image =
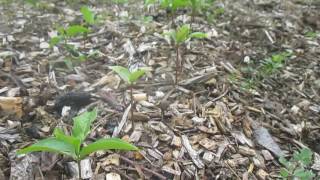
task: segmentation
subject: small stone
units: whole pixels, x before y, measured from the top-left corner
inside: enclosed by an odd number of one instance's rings
[[[291,109],[290,109],[292,113],[296,115],[296,113],[297,115],[300,109],[298,106],[294,105],[294,107],[293,105]]]
[[[214,157],[214,153],[210,151],[207,151],[203,154],[203,158],[204,162],[209,163],[207,164],[211,163],[215,156]]]
[[[267,179],[268,173],[263,170],[264,169],[260,169],[256,172],[256,177],[257,175],[258,179],[263,180]]]
[[[118,154],[112,154],[108,155],[106,159],[103,161],[102,165],[104,166],[108,165],[112,165],[119,166],[120,164],[120,155]]]
[[[239,153],[245,156],[255,156],[256,154],[255,150],[249,148],[245,146],[239,146]]]
[[[207,120],[205,118],[201,118],[197,116],[194,116],[191,120],[196,124],[201,124]]]
[[[274,158],[271,153],[267,150],[262,150],[261,152],[263,156],[266,161],[274,160]]]
[[[47,49],[51,46],[46,42],[41,42],[40,45],[40,49]]]
[[[121,180],[121,176],[119,174],[111,172],[112,173],[108,173],[106,176],[106,180]]]
[[[217,148],[217,146],[216,142],[207,138],[202,139],[199,143],[199,144],[208,150],[213,150]]]
[[[175,146],[176,147],[181,147],[182,145],[181,138],[177,136],[174,136],[172,140],[171,145]]]
[[[162,141],[167,142],[173,138],[169,135],[167,134],[160,134],[159,136],[159,140]]]

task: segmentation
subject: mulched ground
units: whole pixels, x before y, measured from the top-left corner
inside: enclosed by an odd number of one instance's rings
[[[2,1],[0,15],[0,108],[0,179],[72,179],[72,160],[50,153],[37,153],[21,156],[15,154],[16,150],[51,135],[54,127],[63,125],[68,126],[75,115],[96,106],[99,111],[99,117],[95,122],[88,142],[98,138],[116,136],[131,142],[142,149],[138,152],[99,152],[91,155],[86,165],[93,170],[87,172],[86,177],[94,179],[116,179],[120,176],[124,179],[272,179],[280,178],[278,156],[285,155],[291,157],[293,152],[304,147],[309,147],[314,153],[313,173],[320,177],[320,79],[320,1],[284,0],[258,0],[248,1],[221,0],[214,3],[212,7],[202,15],[197,16],[192,24],[193,31],[202,31],[210,36],[203,40],[190,40],[181,49],[181,57],[185,62],[179,77],[179,84],[174,86],[175,74],[175,53],[171,42],[162,36],[163,31],[171,29],[170,20],[165,10],[158,10],[157,6],[144,7],[142,2],[131,1],[127,4],[120,4],[98,1],[91,1],[87,3],[98,15],[99,23],[91,27],[92,31],[87,38],[74,38],[69,42],[78,47],[80,52],[93,55],[83,62],[75,60],[70,64],[70,54],[60,46],[50,48],[48,43],[56,31],[57,27],[81,23],[80,7],[86,2],[77,3],[58,1],[46,1],[35,7],[26,4]],[[149,71],[134,87],[135,105],[133,118],[126,113],[130,100],[129,92],[125,84],[108,66],[120,65],[134,69],[138,67],[148,67]],[[267,59],[285,52],[289,53],[279,68],[272,67],[272,73],[263,73]],[[190,12],[179,10],[174,22],[178,25],[191,22]],[[71,106],[71,111],[62,116],[60,110],[65,106]],[[217,8],[223,8],[225,13],[212,16]]]

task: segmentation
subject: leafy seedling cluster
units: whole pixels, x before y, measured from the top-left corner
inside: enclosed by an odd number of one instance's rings
[[[179,27],[175,30],[173,30],[169,32],[164,33],[165,36],[169,36],[173,41],[174,43],[174,47],[176,54],[176,56],[175,79],[176,77],[175,82],[177,85],[178,81],[179,72],[182,72],[182,68],[184,63],[183,59],[182,62],[179,57],[180,57],[180,46],[192,38],[196,38],[200,39],[208,37],[206,36],[208,35],[202,32],[191,32],[190,27],[190,26],[186,24]]]
[[[117,138],[101,139],[85,146],[84,147],[83,143],[91,131],[91,126],[92,122],[96,119],[97,115],[97,111],[96,109],[86,112],[74,118],[73,117],[74,123],[72,130],[71,135],[65,134],[61,128],[55,128],[53,136],[46,139],[41,140],[36,143],[32,145],[22,149],[17,152],[19,154],[24,154],[37,151],[50,152],[56,153],[68,156],[72,158],[77,161],[79,173],[79,177],[81,178],[81,168],[80,161],[85,158],[92,153],[101,150],[138,150],[138,148],[133,145],[122,140]]]
[[[236,83],[240,83],[242,89],[249,90],[253,88],[257,85],[261,83],[266,79],[273,75],[278,73],[285,65],[286,60],[290,58],[293,54],[289,52],[280,52],[282,53],[273,54],[272,56],[265,59],[260,62],[260,64],[256,65],[252,62],[248,62],[248,66],[241,68],[241,72],[245,75],[243,77],[239,77],[236,75],[232,75],[230,79],[232,82]]]
[[[133,84],[141,77],[145,74],[145,70],[141,69],[136,70],[132,72],[128,71],[130,70],[126,68],[121,66],[111,66],[110,68],[115,72],[126,82],[130,89],[130,95],[131,113],[131,119],[133,116]]]
[[[222,8],[218,8],[214,10],[212,10],[213,4],[215,0],[159,0],[161,1],[155,0],[145,0],[145,5],[155,4],[159,3],[160,8],[164,9],[170,12],[172,26],[175,27],[175,23],[174,20],[178,9],[182,9],[186,8],[191,9],[191,21],[193,24],[196,15],[205,14],[207,15],[205,16],[210,16],[211,18],[215,18],[224,13],[224,9]],[[210,11],[210,14],[206,13]]]
[[[96,54],[94,54],[94,53],[86,55],[87,54],[82,53],[73,45],[69,44],[69,41],[74,38],[78,37],[82,37],[84,39],[83,43],[85,49],[85,42],[87,38],[87,35],[91,32],[90,27],[91,26],[95,24],[96,24],[96,20],[95,15],[87,6],[83,6],[80,10],[80,13],[81,11],[84,22],[84,23],[80,25],[76,24],[77,25],[70,25],[65,28],[63,27],[59,27],[57,28],[58,34],[57,36],[51,38],[50,42],[50,46],[52,47],[57,46],[60,44],[69,54],[72,60],[77,60],[81,62],[82,62],[86,60],[90,57]],[[67,66],[71,68],[73,67],[72,62],[73,61],[66,61]]]
[[[283,157],[279,158],[280,163],[284,166],[280,169],[280,174],[283,179],[289,180],[293,179],[308,180],[312,180],[315,176],[315,174],[310,170],[308,170],[310,166],[312,163],[312,156],[313,154],[311,150],[307,148],[303,148],[305,149],[301,149],[299,152],[295,151],[293,157],[289,160],[288,160]]]

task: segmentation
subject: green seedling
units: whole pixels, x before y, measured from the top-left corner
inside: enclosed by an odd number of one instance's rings
[[[110,68],[114,71],[129,85],[130,90],[130,94],[131,112],[131,117],[133,117],[133,84],[141,77],[145,74],[145,70],[141,69],[135,70],[137,71],[130,72],[127,68],[120,66],[111,66]]]
[[[164,33],[164,35],[168,35],[174,42],[174,46],[176,54],[176,59],[175,80],[176,85],[178,81],[178,74],[179,70],[182,71],[182,69],[184,62],[179,60],[180,55],[180,51],[179,50],[181,45],[187,41],[192,38],[196,38],[200,39],[208,37],[207,36],[207,34],[202,32],[191,32],[190,27],[189,25],[184,25],[179,27],[175,30],[169,31],[171,32]]]
[[[272,57],[266,59],[262,62],[262,66],[261,66],[259,71],[262,71],[259,73],[263,73],[260,75],[265,76],[267,76],[272,74],[276,72],[283,67],[286,59],[291,56],[291,53],[287,52],[282,52],[284,53],[275,54],[271,56]]]
[[[319,33],[313,31],[309,31],[305,33],[305,36],[309,38],[314,39],[318,36]]]
[[[280,157],[279,161],[283,166],[285,166],[280,169],[280,174],[282,178],[287,180],[296,179],[305,180],[309,180],[314,179],[315,175],[311,170],[307,170],[312,163],[312,157],[313,153],[310,149],[306,148],[304,148],[298,152],[296,151],[293,156],[289,161],[283,157]]]
[[[160,7],[169,11],[170,11],[172,26],[175,27],[175,23],[174,21],[176,13],[176,11],[180,8],[182,8],[190,6],[190,1],[188,0],[159,0]],[[154,0],[146,0],[145,3],[145,5],[153,4],[157,2]]]
[[[192,20],[190,21],[194,22],[195,15],[201,11],[202,9],[208,5],[206,1],[207,0],[190,0],[190,4],[192,11]]]
[[[24,154],[37,151],[50,152],[56,153],[68,156],[73,158],[77,162],[79,171],[79,178],[81,178],[81,168],[80,161],[85,158],[92,153],[101,150],[131,150],[135,151],[139,149],[137,147],[118,138],[100,139],[88,145],[84,146],[83,143],[90,132],[90,128],[92,123],[97,117],[97,110],[96,109],[84,113],[74,118],[73,117],[74,123],[71,135],[67,135],[59,128],[55,128],[54,132],[54,136],[46,139],[41,140],[36,143],[32,145],[22,149],[17,152],[19,154]]]
[[[81,7],[80,11],[82,14],[84,20],[86,24],[90,25],[94,25],[96,22],[95,14],[91,11],[89,7],[85,6],[84,6],[82,7]]]

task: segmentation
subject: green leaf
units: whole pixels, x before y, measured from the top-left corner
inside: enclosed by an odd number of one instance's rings
[[[311,150],[307,148],[303,148],[299,153],[297,152],[295,152],[293,157],[294,159],[295,160],[300,162],[304,165],[306,166],[312,163],[312,154],[313,154]]]
[[[279,161],[283,166],[288,167],[289,165],[289,163],[283,156],[279,158]]]
[[[179,8],[181,8],[186,7],[190,5],[190,1],[188,0],[172,0],[172,7],[173,11],[175,11]]]
[[[88,155],[96,151],[103,150],[137,150],[139,149],[135,146],[120,139],[116,138],[111,138],[109,139],[101,139],[95,142],[90,144],[87,146],[82,148],[80,152],[80,159],[84,158]]]
[[[155,4],[156,0],[145,0],[144,3],[146,5]]]
[[[127,68],[120,66],[111,66],[110,68],[118,74],[123,80],[129,84],[131,84],[130,78],[131,74],[129,70]]]
[[[50,43],[50,47],[56,46],[62,39],[62,37],[60,36],[55,36],[57,37],[52,37],[50,40],[49,45]]]
[[[17,152],[19,154],[24,154],[32,152],[40,151],[51,152],[67,155],[73,157],[75,160],[77,156],[76,156],[74,147],[72,145],[65,142],[52,137],[53,138],[49,138],[42,140],[41,140],[36,143],[32,145],[22,149]]]
[[[54,133],[54,137],[55,135],[56,139],[60,140],[72,145],[74,147],[76,155],[77,154],[79,154],[81,145],[81,143],[80,139],[72,136],[65,135],[63,131],[59,128],[55,128]]]
[[[289,176],[289,173],[287,169],[283,168],[281,168],[280,171],[280,175],[285,178]]]
[[[299,177],[299,179],[304,180],[309,180],[313,179],[314,176],[315,178],[315,174],[311,171],[307,171],[303,168],[298,168],[300,169],[296,169],[293,175],[296,177]]]
[[[80,34],[83,34],[91,32],[89,30],[89,29],[83,26],[79,25],[72,25],[74,26],[69,26],[66,30],[66,32],[67,36],[72,37],[74,37]]]
[[[90,132],[90,127],[93,121],[96,119],[97,115],[97,109],[95,109],[90,112],[89,111],[85,112],[74,118],[73,117],[74,123],[72,130],[72,136],[76,137],[76,138],[80,139],[81,144],[82,143]]]
[[[141,69],[139,69],[131,73],[130,78],[129,76],[129,81],[132,83],[136,82],[139,78],[145,74],[145,71]]]
[[[177,31],[176,32],[176,43],[179,44],[180,44],[186,41],[188,38],[190,32],[190,28],[189,25],[184,25],[180,27],[179,27]]]
[[[192,33],[188,36],[191,38],[199,38],[197,39],[207,38],[207,34],[205,33],[199,32],[196,32]]]
[[[93,12],[86,6],[82,6],[80,10],[83,16],[83,20],[84,19],[86,23],[91,24],[91,25],[95,23],[95,16]]]

